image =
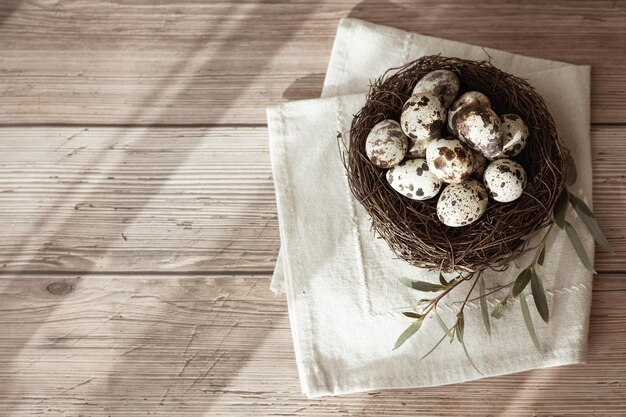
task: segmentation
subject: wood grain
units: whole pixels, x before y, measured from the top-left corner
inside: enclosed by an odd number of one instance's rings
[[[0,271],[137,271],[218,272],[229,271],[243,273],[272,271],[280,242],[267,144],[267,130],[263,127],[167,128],[32,128],[0,128],[0,154],[11,157],[0,162],[0,212],[11,214],[0,218],[3,239],[0,243]],[[599,250],[595,267],[601,272],[620,272],[625,270],[626,244],[626,221],[622,213],[626,198],[626,167],[622,161],[626,151],[626,127],[599,127],[593,129],[594,187],[595,211],[599,221],[615,250],[615,256]]]
[[[289,416],[351,415],[435,416],[538,415],[618,416],[626,413],[624,402],[626,371],[621,365],[626,361],[625,316],[626,276],[597,278],[593,295],[588,364],[540,370],[456,385],[426,389],[390,391],[314,400],[308,400],[300,394],[285,301],[268,292],[269,279],[259,276],[245,278],[196,276],[187,278],[138,276],[130,279],[113,275],[72,277],[63,275],[5,277],[1,284],[4,296],[0,316],[3,339],[0,349],[0,414],[4,416],[22,416],[43,414],[47,416],[165,415],[188,416]]]
[[[618,123],[626,119],[626,102],[623,97],[626,80],[626,55],[621,52],[626,42],[626,10],[623,2],[559,1],[551,3],[507,1],[458,2],[366,0],[329,0],[322,2],[207,2],[88,0],[78,2],[20,1],[8,0],[0,3],[0,96],[0,123],[150,124],[265,123],[265,106],[286,100],[319,96],[339,18],[348,16],[441,37],[539,57],[592,65],[592,120],[596,123]]]

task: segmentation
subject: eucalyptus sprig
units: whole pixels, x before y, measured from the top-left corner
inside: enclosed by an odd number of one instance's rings
[[[555,225],[565,231],[581,262],[589,271],[596,273],[574,226],[565,219],[567,210],[570,205],[581,219],[586,228],[600,246],[606,250],[612,252],[608,241],[603,234],[592,212],[584,202],[569,191],[565,186],[554,205],[553,219],[541,240],[534,248],[535,253],[529,265],[520,272],[515,280],[507,284],[498,286],[487,291],[481,271],[464,276],[460,274],[448,282],[440,271],[438,284],[401,278],[401,283],[415,290],[423,292],[437,292],[436,296],[430,299],[421,299],[415,307],[422,306],[419,312],[404,311],[404,315],[414,320],[398,338],[393,349],[397,349],[420,329],[426,317],[433,313],[444,333],[441,338],[422,358],[426,358],[448,337],[451,344],[455,339],[459,341],[471,365],[480,373],[470,356],[464,341],[464,309],[468,301],[480,301],[483,322],[487,333],[491,336],[491,327],[490,318],[499,319],[503,316],[511,299],[519,298],[521,310],[527,329],[535,346],[539,352],[544,353],[536,333],[528,304],[526,300],[525,291],[529,284],[536,309],[543,321],[548,323],[550,315],[547,299],[542,280],[549,273],[543,264],[546,256],[546,242]],[[473,279],[474,281],[459,309],[455,323],[451,328],[446,324],[438,313],[437,309],[439,301],[449,294],[452,290],[462,283]],[[577,172],[572,158],[568,156],[565,180],[567,185],[573,185],[577,177]],[[509,291],[489,313],[486,297],[502,290]],[[469,298],[477,284],[479,288],[479,297]]]

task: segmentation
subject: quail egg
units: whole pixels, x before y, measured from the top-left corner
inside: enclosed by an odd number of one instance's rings
[[[454,72],[447,70],[435,70],[423,76],[416,85],[413,90],[413,95],[425,92],[431,92],[438,96],[442,99],[445,108],[450,106],[458,94],[460,86],[460,81]]]
[[[410,138],[417,142],[425,142],[436,136],[444,125],[446,118],[446,113],[442,102],[439,97],[431,93],[426,92],[424,93],[419,93],[410,97],[404,105],[401,116],[401,126],[404,133]]]
[[[500,121],[495,112],[489,108],[479,104],[475,104],[462,108],[454,117],[453,125],[458,134],[458,136],[472,148],[481,152],[489,159],[498,155],[502,150],[502,141]]]
[[[527,184],[527,177],[523,168],[518,162],[507,159],[499,159],[492,162],[485,170],[484,175],[483,182],[492,198],[496,201],[505,203],[514,201],[521,196]]]
[[[429,169],[425,159],[419,158],[404,161],[390,169],[386,174],[386,179],[393,189],[406,197],[415,200],[424,200],[429,199],[437,195],[441,187],[442,183]]]
[[[383,168],[389,168],[401,162],[407,152],[408,146],[408,139],[403,133],[399,123],[393,120],[383,120],[375,125],[368,134],[365,145],[367,155],[371,162],[377,166]]]
[[[476,180],[472,179],[461,183],[448,185],[442,192],[437,203],[437,215],[440,221],[446,225],[452,227],[459,227],[469,225],[481,217],[487,208],[488,202],[487,192],[482,184]]]
[[[453,137],[445,139],[434,139],[428,145],[426,151],[426,160],[430,170],[435,175],[443,181],[449,183],[459,183],[469,178],[473,171],[474,163],[472,151],[463,143],[459,140]]]
[[[501,153],[504,157],[508,158],[516,156],[523,150],[527,143],[529,135],[529,130],[522,118],[514,114],[507,114],[500,116],[501,128],[503,144]]]
[[[453,126],[453,119],[455,114],[462,108],[471,105],[475,104],[479,104],[485,107],[492,108],[491,102],[487,96],[477,91],[468,91],[460,96],[452,105],[449,109],[447,118],[448,122],[448,127],[449,131],[455,135],[457,135],[457,133]]]

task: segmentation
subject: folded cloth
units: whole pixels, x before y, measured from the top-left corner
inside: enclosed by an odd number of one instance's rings
[[[434,386],[538,368],[585,362],[592,275],[584,269],[565,234],[560,230],[552,233],[547,245],[545,267],[554,274],[543,278],[551,313],[549,324],[544,323],[531,306],[534,322],[544,352],[540,355],[527,333],[518,300],[511,300],[503,319],[492,321],[492,337],[488,336],[483,326],[478,302],[469,302],[465,310],[465,343],[480,373],[469,364],[459,343],[444,343],[427,358],[419,360],[444,334],[435,320],[426,319],[420,331],[398,350],[391,350],[395,340],[410,322],[399,314],[401,308],[427,296],[398,284],[398,277],[407,277],[436,282],[437,273],[414,267],[396,257],[382,239],[375,238],[369,217],[350,193],[337,139],[338,131],[347,143],[351,118],[363,105],[369,81],[381,75],[387,68],[395,67],[424,55],[438,54],[474,59],[491,58],[492,63],[503,70],[526,78],[545,99],[558,128],[578,167],[578,181],[571,190],[591,204],[591,172],[589,118],[589,67],[524,57],[504,52],[405,32],[352,19],[343,19],[339,26],[324,87],[324,95],[362,93],[288,103],[268,108],[270,147],[282,247],[272,284],[273,290],[286,292],[296,358],[303,392],[310,397],[341,394],[387,388]],[[470,288],[465,284],[451,293],[440,306],[440,315],[449,325],[453,324],[459,301]],[[488,287],[512,281],[520,271],[514,264],[505,272],[486,272],[484,276]],[[593,241],[586,233],[580,233],[587,253],[593,254]],[[585,229],[579,218],[569,212],[568,219],[580,232]],[[501,292],[488,297],[488,304],[492,309],[500,300]],[[527,266],[531,253],[519,258],[518,266]]]

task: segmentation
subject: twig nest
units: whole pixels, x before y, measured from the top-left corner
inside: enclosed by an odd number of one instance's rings
[[[492,108],[492,104],[488,97],[484,94],[480,92],[476,91],[469,91],[464,93],[450,106],[447,117],[448,123],[448,128],[451,134],[457,135],[458,133],[454,127],[452,123],[455,116],[461,108],[476,104],[479,104],[485,107]]]
[[[435,197],[441,188],[442,181],[430,171],[429,167],[425,159],[419,158],[404,161],[390,169],[386,174],[386,179],[392,188],[409,199],[418,200],[425,200]]]
[[[404,104],[400,120],[402,131],[410,138],[416,142],[426,143],[436,136],[442,128],[446,119],[446,111],[440,98],[432,93],[424,92],[411,96]]]
[[[345,160],[350,190],[372,220],[372,228],[389,246],[395,255],[416,267],[453,272],[474,272],[490,268],[506,268],[524,249],[528,242],[524,238],[551,223],[554,206],[564,186],[564,172],[567,153],[560,140],[553,120],[544,101],[527,81],[502,71],[487,62],[437,56],[427,56],[390,71],[372,85],[366,103],[353,118]],[[433,183],[420,183],[428,178],[424,164],[428,145],[455,134],[451,127],[467,109],[478,109],[475,123],[457,135],[461,143],[472,150],[472,175],[461,183],[442,184],[438,193],[433,169],[425,163]],[[521,168],[519,179],[512,168],[510,183],[519,187],[512,195],[522,194],[514,203],[501,202],[499,197],[490,198],[484,183],[499,196],[503,190],[500,170],[480,175],[488,164],[486,157],[494,158],[504,147],[513,149],[517,143],[497,134],[497,125],[501,132],[516,131],[517,122],[509,126],[496,115],[517,114],[528,129],[526,144],[514,158]],[[411,149],[405,156],[405,161],[386,169],[372,162],[366,143],[375,127],[385,119],[399,121]],[[440,70],[451,71],[459,78],[462,93],[447,110],[444,102],[432,91],[412,94],[420,80],[431,77],[430,73]],[[388,165],[399,159],[390,157]],[[489,141],[480,136],[484,132]]]
[[[488,158],[492,158],[498,155],[502,150],[502,141],[499,116],[491,109],[479,104],[475,104],[461,108],[456,115],[455,113],[453,124],[460,138],[468,144],[472,148],[479,151]]]
[[[440,221],[444,224],[451,227],[459,227],[466,226],[474,222],[480,218],[486,210],[488,203],[488,198],[486,190],[481,183],[476,180],[470,180],[456,184],[451,184],[444,189],[439,198],[437,205],[437,215]]]
[[[459,93],[460,85],[460,81],[454,72],[447,70],[436,70],[427,74],[419,80],[413,90],[413,95],[425,92],[431,92],[440,97],[445,108],[449,107]]]
[[[367,157],[377,166],[383,168],[390,168],[402,161],[407,151],[408,145],[408,140],[403,133],[399,123],[393,120],[383,120],[375,125],[371,130],[367,137],[365,147]]]
[[[463,143],[459,140],[455,138],[433,139],[428,145],[426,151],[426,159],[428,166],[434,175],[446,183],[459,183],[469,178],[473,171],[474,163],[472,151]]]
[[[529,134],[528,128],[520,116],[513,114],[505,114],[500,116],[502,139],[502,151],[500,155],[506,158],[510,158],[519,155],[526,145],[528,140]]]
[[[506,203],[517,200],[522,194],[527,184],[527,177],[523,167],[518,162],[508,159],[499,159],[492,162],[485,171],[484,176],[484,183],[491,197],[496,201]]]

